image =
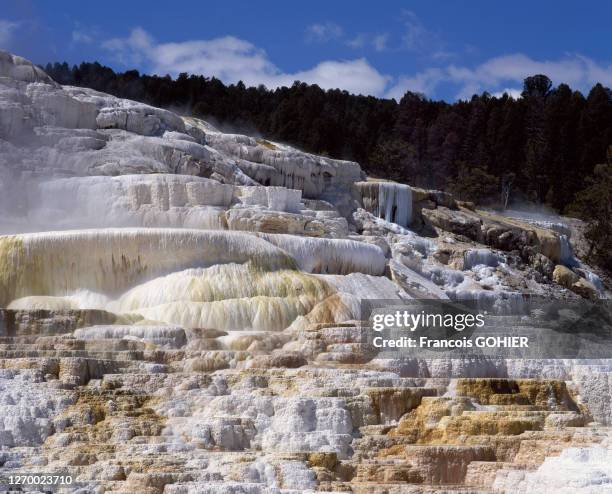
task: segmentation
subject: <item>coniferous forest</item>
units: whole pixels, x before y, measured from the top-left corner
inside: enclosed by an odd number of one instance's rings
[[[580,196],[595,181],[595,166],[601,164],[609,171],[607,151],[612,141],[612,91],[599,83],[585,95],[564,84],[555,87],[545,74],[525,78],[522,98],[494,97],[487,93],[475,95],[468,101],[447,102],[430,100],[419,94],[407,92],[400,101],[355,95],[339,90],[323,90],[317,86],[296,82],[292,86],[269,90],[263,86],[247,87],[242,83],[227,85],[213,77],[181,74],[176,78],[145,75],[134,70],[118,73],[96,62],[71,67],[66,63],[48,64],[45,69],[58,83],[87,87],[207,119],[224,130],[253,134],[288,143],[314,153],[358,161],[370,175],[392,179],[418,186],[450,190],[460,199],[495,205],[505,202],[548,206],[566,214],[581,203]]]

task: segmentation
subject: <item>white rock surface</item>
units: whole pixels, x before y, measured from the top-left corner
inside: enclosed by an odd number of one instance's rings
[[[494,488],[501,492],[510,493],[533,493],[544,494],[554,492],[562,494],[600,494],[612,492],[612,450],[600,446],[588,448],[569,448],[562,451],[560,456],[546,458],[541,466],[534,472],[500,472],[495,480]]]
[[[88,492],[291,494],[306,492],[394,494],[448,492],[609,492],[612,360],[465,358],[375,358],[360,320],[363,299],[394,300],[429,298],[476,301],[480,307],[522,308],[526,294],[574,300],[579,296],[554,283],[541,267],[558,261],[606,297],[604,284],[572,255],[567,232],[556,223],[499,217],[492,212],[462,210],[449,194],[390,182],[368,181],[357,163],[315,156],[283,144],[219,131],[204,121],[83,88],[60,86],[28,61],[0,51],[0,234],[0,280],[0,472],[70,470]]]

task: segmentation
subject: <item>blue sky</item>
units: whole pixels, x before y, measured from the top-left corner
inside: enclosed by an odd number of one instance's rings
[[[524,76],[544,72],[556,83],[565,82],[585,92],[597,81],[612,87],[612,2],[528,1],[501,2],[476,0],[468,1],[377,1],[361,2],[337,0],[299,2],[283,1],[209,1],[157,2],[106,0],[102,2],[72,1],[0,1],[0,47],[40,63],[65,60],[71,63],[97,60],[118,70],[137,68],[140,72],[177,75],[180,71],[215,76],[229,83],[242,80],[249,85],[264,84],[269,87],[291,84],[295,78],[327,88],[340,87],[355,93],[398,98],[407,90],[419,91],[434,99],[457,100],[483,91],[519,93]]]

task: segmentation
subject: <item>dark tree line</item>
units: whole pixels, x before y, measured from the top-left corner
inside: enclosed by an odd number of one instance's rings
[[[572,212],[586,220],[585,237],[589,244],[589,251],[586,259],[604,268],[608,274],[612,274],[612,145],[608,149],[607,163],[596,165],[592,176],[588,176],[585,181],[586,188],[576,194],[576,199],[570,207]]]
[[[522,98],[494,97],[486,93],[473,96],[471,100],[452,103],[431,100],[408,91],[400,101],[353,95],[341,90],[322,90],[317,86],[296,82],[292,86],[269,90],[263,86],[247,87],[242,83],[226,85],[216,78],[184,74],[176,78],[144,75],[135,70],[119,73],[96,62],[70,67],[65,63],[48,64],[44,70],[59,83],[89,87],[112,94],[208,119],[234,131],[260,134],[267,138],[287,142],[314,153],[359,161],[369,174],[427,187],[449,189],[463,199],[486,203],[525,201],[548,205],[564,213],[579,193],[590,185],[597,164],[606,163],[606,149],[612,142],[612,92],[600,84],[595,85],[586,97],[564,84],[554,87],[548,77],[541,75],[526,78]]]

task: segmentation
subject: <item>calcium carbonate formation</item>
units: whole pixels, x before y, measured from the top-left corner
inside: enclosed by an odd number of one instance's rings
[[[391,223],[397,224],[403,227],[408,227],[412,222],[412,190],[408,185],[382,181],[380,182],[366,182],[358,183],[357,185],[362,194],[364,209],[382,219]]]
[[[175,494],[419,493],[610,492],[612,359],[409,358],[399,353],[382,358],[368,342],[361,324],[363,301],[427,299],[474,302],[479,309],[503,308],[510,327],[530,296],[541,296],[570,301],[607,298],[605,280],[576,257],[571,246],[580,240],[563,220],[474,210],[446,193],[367,178],[357,163],[312,155],[280,143],[220,131],[204,121],[84,88],[60,86],[28,60],[0,51],[0,474],[68,472],[78,484],[60,487],[59,492]]]

